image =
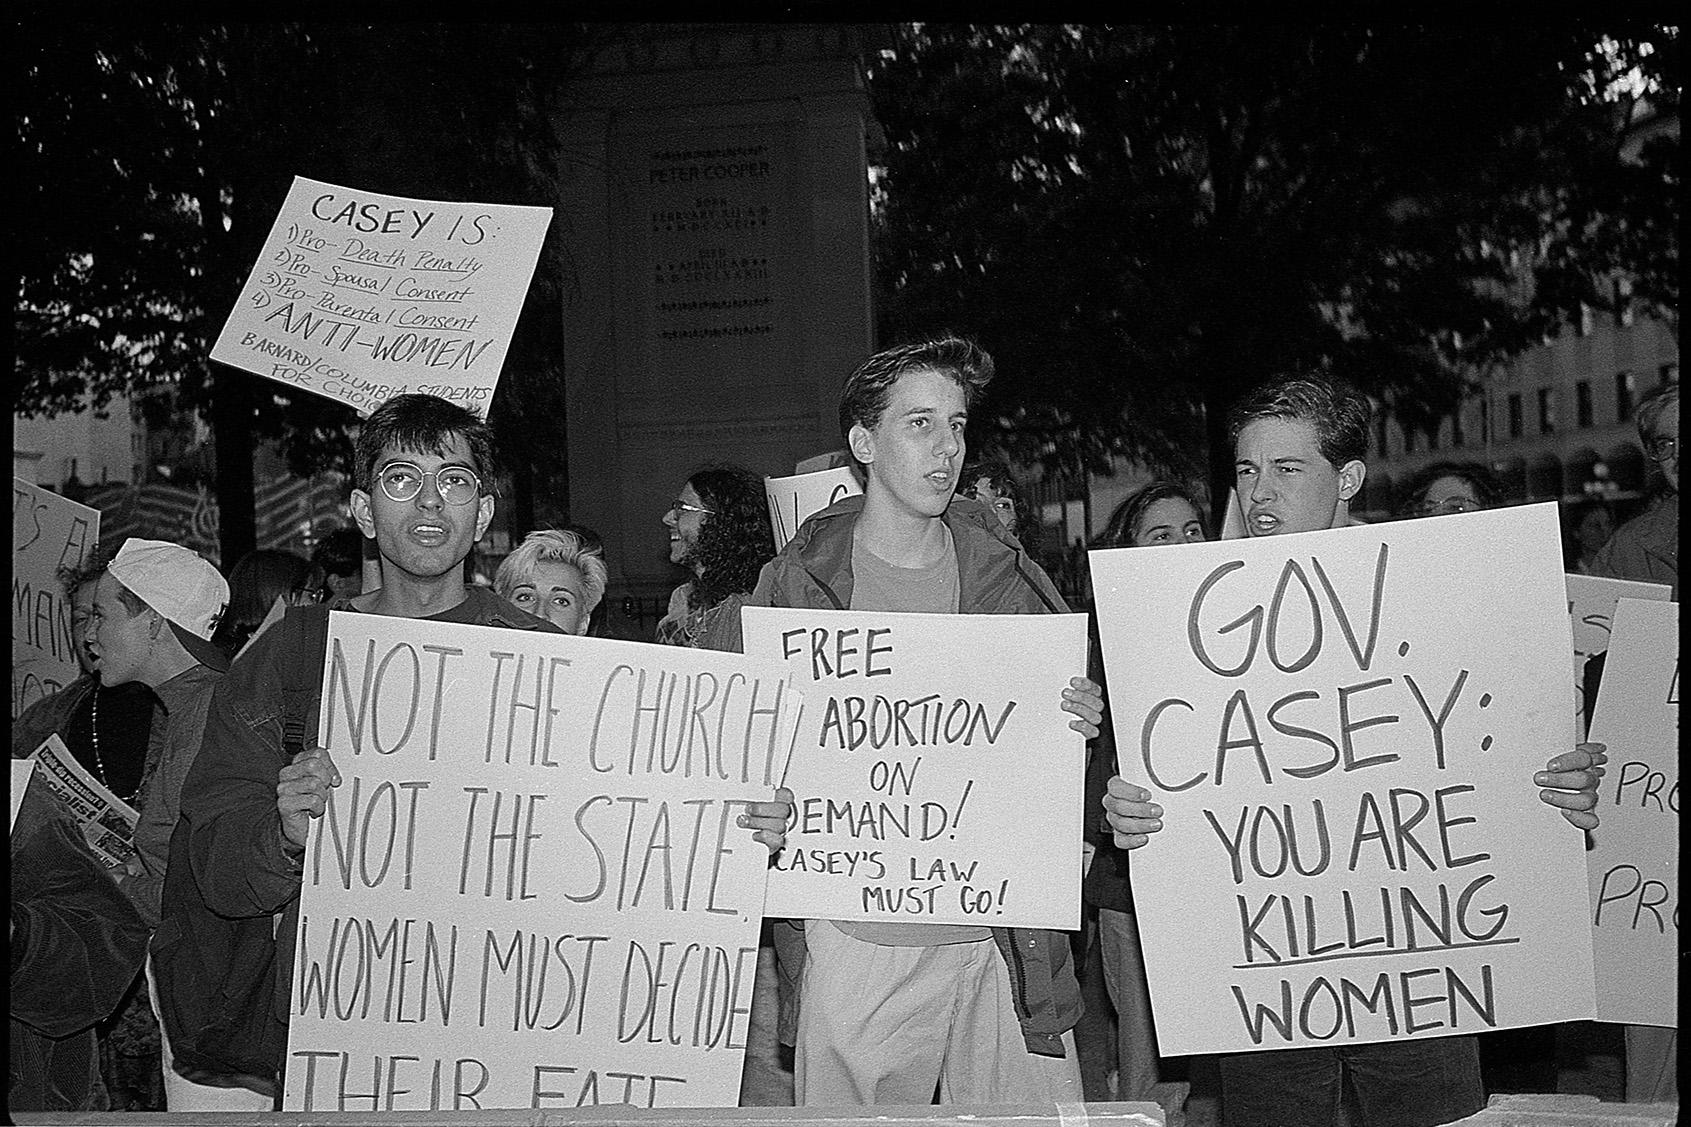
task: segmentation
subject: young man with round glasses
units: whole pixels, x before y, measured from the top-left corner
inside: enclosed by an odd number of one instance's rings
[[[165,890],[165,919],[153,947],[161,1004],[179,1073],[210,1087],[238,1086],[273,1097],[282,1087],[303,854],[311,820],[322,815],[339,774],[327,750],[315,746],[329,609],[559,633],[557,627],[464,580],[463,562],[494,516],[497,464],[492,431],[485,422],[463,408],[435,396],[408,393],[388,400],[364,422],[356,447],[357,482],[350,508],[360,530],[377,544],[382,586],[323,606],[293,608],[243,653],[212,701],[203,747],[183,789],[181,823],[171,843],[171,875]],[[778,849],[789,806],[773,802],[751,805],[742,820],[765,845]]]

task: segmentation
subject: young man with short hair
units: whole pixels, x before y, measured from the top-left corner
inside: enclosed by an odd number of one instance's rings
[[[87,631],[88,649],[103,687],[139,682],[149,687],[161,703],[149,733],[146,765],[134,803],[141,814],[132,840],[136,850],[119,882],[150,926],[158,926],[162,891],[167,875],[170,840],[177,821],[181,789],[200,748],[211,697],[229,664],[225,653],[209,640],[230,599],[228,584],[214,566],[183,545],[129,537],[112,558],[97,583]]]
[[[377,543],[382,586],[322,607],[293,608],[243,652],[214,699],[204,749],[183,793],[183,823],[171,845],[179,879],[167,891],[167,919],[153,945],[166,1024],[179,1073],[205,1087],[240,1087],[269,1100],[281,1092],[303,857],[311,820],[324,814],[329,792],[341,779],[327,749],[315,746],[329,608],[403,618],[559,632],[551,623],[517,609],[487,589],[465,584],[463,562],[494,516],[497,464],[492,431],[477,415],[434,395],[407,394],[389,399],[366,420],[359,435],[351,510],[362,533]],[[789,805],[779,802],[753,804],[741,819],[764,844],[779,847]]]
[[[806,920],[795,1064],[795,1096],[800,1105],[928,1104],[938,1091],[942,1102],[992,1103],[1079,1100],[1081,1091],[1071,1032],[1081,1007],[1066,935],[1045,930]],[[1050,581],[984,504],[955,495],[964,465],[967,413],[993,375],[991,358],[971,342],[951,336],[882,350],[850,374],[842,394],[839,420],[851,454],[866,470],[866,490],[811,517],[761,575],[751,605],[938,613],[1057,613],[1067,609]],[[1077,677],[1062,694],[1074,728],[1094,738],[1103,703],[1097,685]]]
[[[1476,1037],[1470,1035],[1368,1044],[1287,1049],[1221,1055],[1222,1113],[1230,1127],[1329,1127],[1339,1121],[1340,1096],[1347,1077],[1361,1107],[1361,1127],[1430,1127],[1477,1113],[1484,1105]],[[1357,391],[1318,376],[1292,376],[1270,382],[1242,398],[1230,413],[1229,428],[1234,444],[1237,495],[1247,534],[1260,537],[1326,530],[1349,523],[1349,506],[1363,486],[1371,403]],[[1601,745],[1587,744],[1554,758],[1533,778],[1543,800],[1581,830],[1596,827],[1596,787],[1606,758]],[[1162,810],[1149,791],[1117,776],[1110,779],[1104,805],[1118,847],[1137,848],[1162,826]]]

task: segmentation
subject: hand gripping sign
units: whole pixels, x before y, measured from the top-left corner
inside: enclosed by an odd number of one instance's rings
[[[1385,1041],[1590,1018],[1593,964],[1585,911],[1583,836],[1540,799],[1531,775],[1574,743],[1568,700],[1570,634],[1554,504],[1283,536],[1090,553],[1121,774],[1153,791],[1165,826],[1132,855],[1134,892],[1160,1046],[1171,1054]]]
[[[285,1106],[291,1110],[404,1111],[477,1108],[555,1108],[626,1102],[644,1107],[731,1106],[738,1100],[769,853],[737,820],[748,802],[771,798],[790,751],[803,700],[782,678],[753,674],[739,655],[599,639],[335,612],[331,614],[319,736],[343,777],[307,841],[291,999]]]

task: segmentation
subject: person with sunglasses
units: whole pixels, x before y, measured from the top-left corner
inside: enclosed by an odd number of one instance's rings
[[[735,620],[732,635],[737,637],[739,609],[755,585],[762,566],[775,555],[767,501],[762,477],[743,466],[713,463],[698,470],[689,477],[662,519],[669,533],[670,561],[692,571],[692,578],[673,591],[665,617],[657,624],[656,639],[659,643],[729,650],[727,619]]]

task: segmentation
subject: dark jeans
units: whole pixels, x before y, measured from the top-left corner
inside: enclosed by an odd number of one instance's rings
[[[1222,1114],[1226,1127],[1335,1127],[1346,1076],[1349,1080],[1360,1109],[1359,1127],[1436,1127],[1478,1113],[1484,1106],[1477,1041],[1472,1035],[1354,1045],[1287,1049],[1222,1055],[1220,1062],[1222,1081]]]

